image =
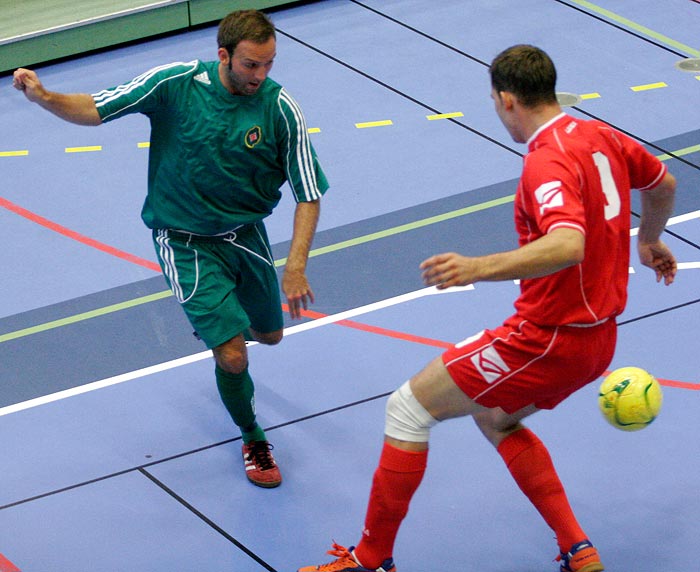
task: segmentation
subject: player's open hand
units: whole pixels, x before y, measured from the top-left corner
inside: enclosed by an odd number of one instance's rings
[[[445,253],[432,256],[421,263],[420,268],[422,272],[422,277],[426,285],[431,286],[435,286],[440,290],[455,286],[466,286],[478,280],[477,269],[477,263],[475,258],[467,257],[454,253]]]
[[[677,270],[677,262],[672,252],[661,240],[652,244],[638,243],[638,251],[640,260],[642,264],[655,271],[657,283],[663,279],[665,285],[670,285],[674,280]]]
[[[306,276],[303,272],[295,271],[285,270],[282,281],[282,289],[287,299],[290,314],[292,318],[296,319],[301,317],[301,312],[308,309],[308,304],[314,302],[314,295],[308,283]]]

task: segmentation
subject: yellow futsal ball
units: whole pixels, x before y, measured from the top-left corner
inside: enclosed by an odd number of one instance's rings
[[[661,387],[657,380],[649,373],[641,368],[633,367],[623,367],[612,372],[605,378],[600,387],[598,400],[601,411],[608,422],[615,427],[624,431],[636,431],[644,428],[654,421],[659,412],[662,405],[663,397]]]

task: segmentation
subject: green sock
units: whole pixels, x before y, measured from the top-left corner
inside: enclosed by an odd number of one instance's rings
[[[254,385],[247,368],[243,372],[236,374],[225,371],[217,365],[215,371],[217,387],[223,403],[234,422],[242,430],[243,441],[247,443],[254,441],[266,441],[264,430],[256,423],[254,399]]]

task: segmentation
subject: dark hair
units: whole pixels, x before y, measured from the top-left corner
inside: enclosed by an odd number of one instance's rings
[[[526,107],[535,107],[542,104],[556,103],[555,87],[557,76],[555,66],[550,58],[542,49],[529,45],[515,45],[501,52],[493,61],[489,69],[491,78],[491,86],[498,92],[509,92],[515,95],[522,105]]]
[[[230,56],[231,56],[240,42],[246,40],[259,44],[265,43],[271,38],[276,38],[274,26],[269,17],[262,12],[255,10],[243,10],[241,11],[235,11],[229,14],[220,22],[217,37],[218,47],[226,49]]]

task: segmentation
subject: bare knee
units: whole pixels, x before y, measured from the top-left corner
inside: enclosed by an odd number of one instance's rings
[[[521,423],[519,419],[505,413],[499,407],[478,412],[473,415],[474,421],[486,438],[494,447],[497,447],[507,436],[525,427]]]
[[[281,342],[283,338],[283,330],[281,329],[268,333],[264,333],[256,331],[251,328],[249,331],[255,340],[260,343],[266,345],[275,345]]]
[[[247,352],[243,335],[240,335],[214,348],[213,352],[216,363],[220,368],[229,373],[238,374],[244,371],[248,364],[248,359]]]

